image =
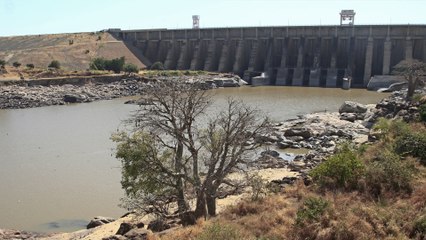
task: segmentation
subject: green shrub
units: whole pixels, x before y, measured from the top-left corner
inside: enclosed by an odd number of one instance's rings
[[[411,131],[410,130],[409,125],[401,120],[391,120],[383,118],[379,118],[377,122],[373,127],[373,130],[378,131],[381,139],[385,141],[386,142],[392,141],[395,137],[396,136],[402,135],[407,133]]]
[[[20,67],[22,64],[19,62],[15,61],[14,63],[13,61],[13,66],[16,68]]]
[[[239,232],[234,228],[228,225],[218,224],[220,223],[215,223],[211,225],[210,225],[204,229],[202,233],[195,239],[200,240],[237,240],[242,238]]]
[[[164,66],[162,62],[155,62],[155,63],[151,65],[150,69],[153,70],[164,70]]]
[[[319,221],[321,216],[324,214],[329,205],[329,203],[325,200],[321,198],[309,197],[304,202],[302,207],[298,209],[297,213],[296,214],[296,225],[303,225],[306,223],[311,223],[317,221]]]
[[[366,185],[368,192],[376,198],[380,196],[385,192],[399,193],[401,192],[410,194],[412,191],[412,182],[416,169],[412,161],[401,160],[399,156],[395,153],[385,149],[377,158],[367,164],[366,172],[365,177]]]
[[[364,165],[359,159],[357,155],[355,150],[350,147],[349,144],[343,144],[339,152],[330,157],[324,162],[310,172],[310,174],[315,182],[316,182],[322,187],[327,187],[332,189],[337,188],[348,189],[352,189],[356,187],[358,180],[362,177],[364,169]]]
[[[117,58],[110,60],[106,62],[106,70],[110,70],[114,72],[115,73],[119,73],[123,70],[125,62],[125,58],[123,57],[119,58]]]
[[[420,162],[424,165],[426,165],[426,132],[422,131],[417,131],[419,132],[410,132],[400,135],[396,137],[395,146],[395,150],[398,154],[405,155],[410,155],[414,157],[419,158]]]
[[[124,72],[129,73],[137,73],[139,72],[139,68],[135,65],[131,63],[128,63],[124,65]]]
[[[419,112],[421,121],[426,122],[426,104],[421,104],[423,105],[419,106]]]
[[[413,229],[412,234],[411,234],[413,238],[416,237],[418,238],[416,239],[425,239],[426,237],[426,215],[425,215],[421,217],[414,222],[414,226]]]
[[[26,64],[26,67],[29,69],[34,69],[35,68],[34,64],[30,63],[31,64]]]
[[[108,70],[112,71],[116,73],[120,73],[123,70],[125,62],[125,58],[123,57],[119,58],[117,58],[109,60],[102,58],[96,58],[92,60],[89,66],[90,69],[95,70]]]
[[[92,59],[91,64],[90,62],[89,68],[92,70],[106,70],[106,62],[107,60],[101,57],[100,58],[96,58]]]
[[[0,66],[3,67],[6,65],[6,61],[1,59],[0,60]]]
[[[51,63],[47,66],[50,68],[60,69],[61,67],[60,62],[56,60],[55,60],[51,61]]]

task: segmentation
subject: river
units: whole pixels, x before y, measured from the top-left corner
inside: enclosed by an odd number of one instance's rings
[[[120,162],[114,158],[114,144],[110,139],[111,134],[124,127],[123,122],[137,106],[124,104],[125,98],[91,103],[15,110],[0,110],[0,228],[6,228],[45,232],[58,232],[71,231],[85,227],[89,220],[98,215],[105,216],[118,217],[126,212],[118,206],[119,200],[123,195],[120,184]],[[215,102],[210,111],[214,115],[230,95],[262,110],[277,121],[293,118],[300,114],[321,111],[337,111],[344,100],[351,100],[366,104],[375,103],[387,95],[360,89],[349,90],[318,88],[278,87],[242,87],[211,90]]]

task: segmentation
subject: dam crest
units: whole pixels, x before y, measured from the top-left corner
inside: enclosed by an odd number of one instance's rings
[[[167,70],[201,70],[219,72],[234,72],[250,83],[253,77],[258,76],[265,72],[267,84],[273,85],[288,86],[342,87],[344,77],[352,77],[352,87],[365,87],[372,76],[381,75],[389,75],[396,64],[402,60],[413,58],[426,62],[426,25],[353,25],[351,26],[284,26],[262,27],[210,28],[186,29],[158,29],[128,30],[112,29],[108,30],[113,36],[125,42],[130,50],[135,49],[143,53],[142,57],[147,66],[158,61],[163,63]]]

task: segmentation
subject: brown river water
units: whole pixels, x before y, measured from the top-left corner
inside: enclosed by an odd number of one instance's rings
[[[15,110],[0,110],[0,229],[5,228],[46,232],[58,232],[71,231],[82,228],[95,216],[118,217],[126,212],[118,206],[119,200],[123,195],[120,184],[120,163],[114,156],[114,144],[110,139],[111,134],[125,126],[121,121],[128,118],[132,111],[139,107],[132,105],[124,105],[125,98],[91,103]],[[264,111],[276,122],[295,117],[300,114],[322,111],[337,111],[344,100],[351,100],[366,104],[375,103],[388,95],[359,89],[346,90],[336,89],[285,87],[242,87],[211,90],[215,102],[208,115],[216,114],[229,96],[239,99]]]

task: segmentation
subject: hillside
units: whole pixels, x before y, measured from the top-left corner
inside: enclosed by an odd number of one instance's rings
[[[126,61],[134,64],[141,68],[146,66],[137,57],[141,58],[141,53],[136,49],[129,50],[122,41],[118,41],[108,33],[103,32],[97,33],[79,33],[61,34],[39,35],[24,36],[4,37],[0,37],[0,59],[7,61],[9,65],[16,61],[22,63],[23,66],[30,63],[34,64],[36,68],[45,68],[53,60],[58,60],[63,68],[67,70],[84,70],[88,68],[91,59],[96,57],[115,58],[123,56],[126,58]]]

